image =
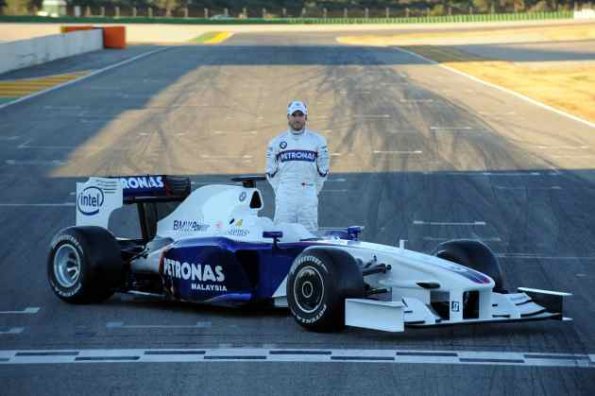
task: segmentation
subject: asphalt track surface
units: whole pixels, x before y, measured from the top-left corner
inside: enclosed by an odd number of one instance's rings
[[[6,364],[10,359],[0,352],[0,382],[3,394],[260,394],[269,393],[292,394],[509,394],[593,394],[595,349],[595,228],[595,137],[593,128],[451,72],[398,49],[337,46],[332,35],[245,35],[234,36],[223,45],[163,47],[161,51],[55,91],[0,110],[0,266],[0,351],[64,351],[77,355],[89,350],[111,351],[120,357],[126,350],[169,349],[184,352],[207,349],[205,353],[284,350],[296,351],[297,358],[286,362],[258,359],[212,360],[190,363],[102,360],[87,364]],[[311,126],[325,134],[331,144],[333,172],[320,197],[320,222],[323,227],[365,224],[364,240],[394,244],[404,238],[409,248],[428,251],[441,241],[463,237],[483,239],[500,257],[509,289],[524,286],[573,292],[566,311],[573,323],[552,321],[418,329],[395,335],[350,328],[339,334],[306,333],[283,311],[205,308],[121,294],[98,306],[72,306],[55,299],[47,284],[45,264],[49,240],[58,229],[74,224],[74,183],[90,175],[159,173],[191,175],[195,186],[227,180],[230,175],[263,172],[266,141],[284,128],[284,108],[292,97],[309,101]],[[121,52],[98,52],[14,73],[18,77],[101,68],[158,47],[140,47]],[[370,351],[395,354],[410,350],[422,357],[417,364],[367,360],[361,357]],[[315,350],[336,356],[346,349],[354,350],[354,360],[327,362],[305,358],[299,352]],[[460,357],[473,352],[486,352],[491,358],[470,360],[464,365],[439,360],[442,353]],[[132,235],[135,224],[126,212],[112,223],[117,232]],[[549,367],[524,364],[533,353],[563,362]],[[273,202],[271,188],[262,185],[266,205]],[[269,204],[261,214],[271,216],[274,210]],[[521,359],[507,359],[516,352]]]

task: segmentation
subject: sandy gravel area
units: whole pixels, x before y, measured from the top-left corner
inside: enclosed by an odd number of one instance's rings
[[[595,123],[595,47],[595,22],[564,26],[508,28],[486,32],[457,32],[391,35],[343,36],[337,40],[343,44],[384,46],[398,46],[483,80],[515,91],[544,103]],[[519,46],[509,45],[522,42],[525,46],[519,50]],[[481,51],[475,51],[475,45],[481,45]],[[564,43],[564,51],[560,50],[560,43]]]

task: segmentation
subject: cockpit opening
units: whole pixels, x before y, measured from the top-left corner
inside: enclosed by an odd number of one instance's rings
[[[261,209],[262,207],[262,201],[260,195],[257,191],[255,191],[252,196],[250,203],[250,208],[253,209]]]

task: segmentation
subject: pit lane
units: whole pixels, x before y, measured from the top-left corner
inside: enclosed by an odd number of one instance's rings
[[[205,392],[258,394],[272,391],[356,394],[374,389],[380,393],[474,393],[481,388],[496,393],[519,391],[560,394],[590,394],[595,388],[592,369],[575,362],[589,362],[595,349],[594,290],[595,239],[593,235],[595,142],[592,128],[453,74],[397,50],[336,46],[331,36],[284,36],[291,48],[278,44],[283,36],[236,35],[219,47],[174,47],[0,111],[0,182],[1,260],[3,273],[0,283],[1,319],[0,349],[15,352],[0,363],[13,363],[16,352],[106,350],[116,357],[131,349],[153,349],[233,351],[257,348],[257,356],[280,350],[352,351],[350,356],[366,356],[365,350],[396,358],[398,352],[449,353],[468,359],[473,352],[488,353],[483,365],[463,365],[426,359],[425,364],[374,362],[362,358],[336,362],[231,361],[156,364],[141,360],[132,373],[125,362],[102,360],[65,372],[60,364],[2,365],[0,377],[9,394],[30,393],[43,387],[61,394],[77,393],[92,377],[105,390],[134,393]],[[500,256],[510,288],[521,285],[574,292],[567,313],[576,320],[570,324],[555,321],[416,329],[395,335],[352,329],[336,335],[303,332],[284,311],[251,310],[245,311],[186,305],[137,296],[116,296],[100,306],[69,306],[53,297],[44,276],[47,247],[53,232],[74,222],[74,184],[81,176],[99,174],[181,173],[190,175],[196,186],[226,180],[230,175],[263,171],[266,140],[283,129],[285,104],[293,97],[302,97],[310,103],[312,128],[322,131],[330,140],[333,173],[321,196],[321,225],[329,227],[363,223],[367,240],[394,244],[404,238],[411,249],[429,250],[440,241],[457,237],[483,238]],[[114,53],[100,53],[43,66],[55,73],[74,70],[78,61],[100,69]],[[568,356],[575,364],[545,367],[519,364],[528,355]],[[272,216],[272,191],[264,184],[265,215]],[[134,225],[127,218],[114,225],[124,232],[132,232]],[[512,355],[517,363],[497,364]],[[40,308],[35,313],[21,314],[28,308]]]

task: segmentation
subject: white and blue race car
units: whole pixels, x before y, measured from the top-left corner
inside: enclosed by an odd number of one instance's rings
[[[90,177],[85,183],[77,183],[76,225],[62,230],[53,238],[47,266],[50,287],[58,297],[70,303],[95,303],[106,299],[116,292],[155,294],[178,300],[205,304],[236,305],[265,302],[289,309],[296,321],[305,328],[317,331],[341,330],[345,325],[394,332],[403,331],[405,326],[431,326],[464,323],[495,322],[547,319],[568,319],[563,316],[563,299],[571,294],[520,287],[516,294],[505,291],[502,272],[495,256],[487,246],[476,240],[454,240],[440,244],[431,255],[397,247],[359,241],[360,226],[314,235],[299,224],[275,224],[268,218],[257,215],[263,206],[263,198],[255,183],[262,176],[249,176],[232,179],[242,185],[209,185],[191,191],[189,178],[165,176],[139,176],[112,178]],[[126,204],[136,204],[143,237],[136,239],[117,238],[108,229],[110,214]]]

